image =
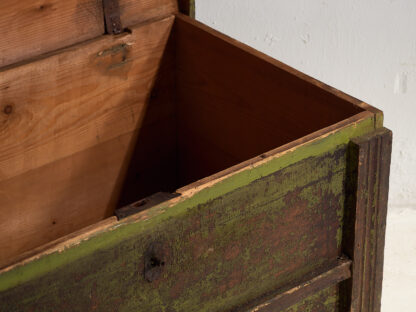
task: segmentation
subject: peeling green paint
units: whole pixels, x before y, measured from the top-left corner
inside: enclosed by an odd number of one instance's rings
[[[281,312],[331,312],[338,311],[338,298],[339,300],[338,291],[338,286],[332,286],[312,295],[283,311]]]
[[[237,260],[223,261],[224,253],[235,242],[248,237],[248,233],[255,235],[262,224],[267,225],[260,239],[268,232],[279,233],[276,229],[283,227],[292,219],[288,215],[289,211],[296,212],[296,209],[283,210],[287,205],[295,207],[303,204],[304,213],[313,215],[317,213],[327,220],[335,220],[338,224],[324,228],[333,233],[335,250],[339,249],[339,234],[343,200],[343,181],[345,173],[345,151],[334,161],[334,156],[322,156],[327,154],[331,155],[344,148],[351,138],[373,131],[374,121],[371,117],[355,125],[351,125],[318,141],[309,143],[258,166],[242,171],[171,206],[165,203],[154,207],[144,212],[146,219],[138,222],[123,222],[106,232],[100,233],[81,243],[60,253],[54,253],[0,275],[0,291],[5,291],[21,284],[43,278],[49,274],[62,274],[74,267],[75,261],[79,265],[101,253],[107,252],[113,248],[138,248],[134,251],[122,251],[126,256],[136,254],[139,262],[143,254],[143,246],[148,240],[157,238],[166,239],[167,232],[172,231],[170,241],[174,255],[199,245],[198,240],[207,245],[211,238],[215,241],[214,251],[203,250],[198,260],[217,264],[210,272],[204,272],[201,264],[194,276],[206,276],[196,284],[182,290],[181,295],[188,299],[174,300],[172,307],[173,311],[191,309],[202,296],[211,296],[216,298],[215,294],[200,294],[201,289],[208,290],[218,288],[218,278],[225,272],[238,275],[229,277],[230,281],[242,279],[233,268],[250,269],[250,273],[243,273],[251,282],[270,274],[270,269],[284,270],[286,265],[298,259],[307,259],[312,256],[311,251],[318,248],[319,242],[315,239],[308,241],[308,235],[292,236],[293,231],[288,230],[285,247],[278,250],[270,250],[272,241],[263,240],[260,251],[254,244],[235,252]],[[325,257],[310,266],[300,267],[285,277],[284,273],[276,280],[262,282],[255,290],[246,287],[248,280],[239,288],[235,285],[225,289],[221,294],[224,300],[234,298],[234,303],[275,287],[277,282],[284,283],[322,263]],[[127,311],[152,297],[152,305],[159,304],[163,294],[148,290],[135,294],[128,293],[135,299],[124,304],[123,311]],[[179,259],[169,273],[180,276],[187,267],[187,261]],[[270,266],[265,264],[261,266],[250,264],[259,252],[274,264]],[[319,207],[323,207],[319,200],[323,192],[328,195],[329,202],[325,204],[337,209],[326,209],[324,214]],[[44,288],[28,299],[32,302],[47,295],[51,288]],[[250,204],[246,207],[236,205],[244,195]],[[105,289],[115,289],[120,286],[115,278]],[[222,305],[227,301],[217,300],[210,303],[211,308]],[[212,217],[215,222],[203,218],[218,213],[223,215]],[[188,247],[184,238],[197,240]],[[189,228],[190,234],[182,231],[193,223],[196,229]],[[253,221],[256,227],[247,223],[250,218],[258,221]],[[107,269],[122,266],[122,262],[114,266],[104,267]],[[138,274],[137,267],[132,269],[130,274]],[[273,200],[265,205],[264,198]],[[293,199],[287,195],[295,191]],[[317,164],[315,157],[322,157]],[[86,289],[94,287],[87,283]],[[312,181],[317,181],[312,185],[307,185]],[[305,245],[307,250],[298,247]],[[243,191],[246,187],[251,192]],[[106,291],[97,289],[98,293]],[[100,275],[93,275],[99,279]]]
[[[195,0],[190,0],[189,7],[190,5],[189,10],[189,16],[193,18],[197,17],[196,16],[196,7]]]

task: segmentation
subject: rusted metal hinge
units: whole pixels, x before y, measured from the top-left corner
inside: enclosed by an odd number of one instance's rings
[[[104,17],[105,21],[105,27],[106,33],[111,34],[120,34],[123,30],[123,29],[120,16],[120,10],[118,0],[103,0]]]

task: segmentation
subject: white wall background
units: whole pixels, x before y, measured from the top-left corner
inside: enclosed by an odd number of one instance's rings
[[[416,295],[416,211],[416,0],[196,0],[196,11],[197,19],[303,72],[383,110],[385,114],[385,126],[393,130],[394,138],[390,184],[388,229],[387,230],[385,280],[383,294],[383,311],[415,312]]]

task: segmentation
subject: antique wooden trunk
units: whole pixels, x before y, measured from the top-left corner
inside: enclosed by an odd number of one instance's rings
[[[392,133],[383,127],[383,115],[379,110],[317,81],[197,22],[192,19],[193,2],[170,0],[1,0],[0,5],[0,209],[0,311],[167,311],[246,311],[375,312],[380,310],[384,240]]]

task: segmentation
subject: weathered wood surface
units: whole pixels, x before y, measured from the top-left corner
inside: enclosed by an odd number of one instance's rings
[[[344,259],[340,259],[336,265],[325,272],[313,277],[313,278],[294,287],[280,292],[271,299],[263,301],[263,302],[250,309],[240,311],[253,312],[266,312],[283,311],[286,309],[291,307],[296,304],[301,304],[301,302],[309,297],[319,293],[330,287],[332,287],[345,280],[351,277],[351,260]]]
[[[254,187],[252,193],[243,192],[242,196],[229,196],[233,190],[240,190],[250,184],[260,180],[267,183],[264,177],[282,179],[282,169],[294,170],[296,162],[311,163],[325,153],[330,153],[334,146],[345,146],[351,138],[373,131],[376,119],[373,115],[365,115],[353,122],[341,123],[326,135],[322,136],[311,135],[308,140],[301,140],[275,150],[262,157],[256,158],[256,163],[246,162],[243,167],[237,167],[216,175],[209,181],[195,183],[180,190],[182,196],[163,205],[152,208],[134,217],[102,227],[58,245],[23,262],[0,271],[0,311],[28,311],[39,302],[39,311],[53,311],[54,306],[70,312],[74,304],[87,310],[100,304],[100,309],[110,306],[125,306],[127,311],[144,302],[157,307],[163,298],[170,300],[170,289],[182,290],[180,285],[189,285],[199,296],[185,290],[179,293],[174,308],[202,303],[208,309],[212,307],[207,302],[222,306],[223,301],[214,298],[220,287],[232,287],[226,292],[230,304],[243,304],[241,298],[251,299],[245,292],[252,292],[253,299],[262,294],[265,289],[257,289],[258,282],[253,289],[237,278],[243,264],[260,261],[260,266],[247,265],[251,273],[247,278],[255,279],[267,276],[264,287],[274,289],[287,278],[293,281],[294,274],[303,274],[304,270],[297,270],[301,262],[309,263],[304,269],[312,269],[308,253],[325,253],[325,248],[302,249],[303,244],[313,246],[320,243],[313,237],[299,239],[300,232],[293,236],[283,226],[281,230],[287,233],[277,240],[283,245],[264,251],[258,244],[259,240],[253,233],[269,235],[272,228],[279,235],[278,225],[280,221],[273,223],[276,214],[269,215],[260,211],[270,211],[270,206],[261,206],[255,209],[239,205],[228,205],[224,200],[254,200],[262,198],[262,192],[271,192],[270,188],[258,185],[261,191]],[[169,250],[178,251],[175,264],[168,273],[174,273],[167,284],[144,283],[143,278],[144,261],[143,257],[151,242],[161,240],[172,244]],[[280,261],[279,257],[261,260],[256,253],[272,252],[281,248],[288,251],[286,257],[298,257],[297,261],[281,258],[290,267],[271,267],[278,272],[288,270],[277,279],[270,279],[269,261]],[[240,251],[233,260],[233,248],[236,241],[234,233],[241,233],[251,244],[252,252],[248,253]],[[331,259],[339,253],[339,229],[323,227],[321,222],[314,228],[332,235],[332,252]],[[298,208],[289,211],[298,211],[303,208],[312,213],[319,203],[311,201],[312,206],[307,208],[297,202],[303,198],[294,196],[292,204]],[[305,187],[305,191],[329,187],[327,179]],[[252,214],[259,214],[254,223],[248,223],[240,229],[238,220],[247,220]],[[333,209],[323,206],[332,211],[331,215],[321,213],[316,209],[319,216],[315,221],[332,218]],[[205,254],[200,252],[212,242],[218,245],[213,254],[209,248]],[[223,207],[218,215],[212,214],[211,205]],[[207,297],[199,292],[203,288],[212,291],[213,296]],[[297,183],[305,183],[293,176],[293,185],[287,184],[288,188],[296,187]],[[233,289],[246,289],[236,299]],[[209,232],[219,228],[218,235],[209,237]],[[298,217],[291,212],[286,219],[295,218],[298,226]],[[295,226],[297,230],[311,231],[308,227]],[[304,222],[314,222],[307,213]],[[166,291],[160,292],[154,287],[163,286]],[[264,244],[274,245],[275,241],[265,240]],[[203,262],[193,263],[194,255]],[[311,175],[307,179],[319,179],[318,175]],[[278,212],[280,207],[273,204],[273,211]],[[227,253],[231,260],[223,261]],[[322,164],[314,164],[313,171]],[[342,199],[339,203],[332,201],[336,205],[342,205]],[[303,254],[300,258],[294,250]],[[139,287],[143,295],[138,297]],[[283,203],[283,214],[287,203]],[[292,241],[294,249],[288,247]],[[340,172],[333,179],[339,179]],[[276,180],[270,185],[276,187]],[[208,267],[212,274],[206,274]],[[28,300],[21,301],[22,296]],[[284,193],[284,189],[277,190]]]
[[[340,311],[338,307],[339,307],[339,289],[337,285],[335,285],[310,296],[309,297],[282,311],[278,310],[272,312],[336,312]]]
[[[0,42],[0,68],[15,63],[28,60],[43,54],[79,43],[101,36],[105,32],[102,0],[21,0],[17,1],[9,0],[1,0],[0,5],[0,28],[4,30]],[[123,27],[132,27],[137,24],[150,20],[161,19],[178,12],[178,4],[176,0],[119,0],[120,10],[120,16]]]
[[[351,299],[351,312],[379,312],[381,308],[381,301],[386,223],[390,165],[392,142],[392,134],[390,130],[383,128],[375,132],[353,140],[353,146],[358,159],[358,165],[356,202],[355,233],[354,237],[352,290]]]
[[[19,287],[2,292],[0,298],[0,306],[8,305],[7,311],[28,311],[32,308],[38,311],[73,311],[74,307],[86,311],[96,309],[104,311],[110,308],[120,310],[158,311],[162,308],[172,311],[217,311],[231,308],[302,277],[324,265],[335,264],[340,253],[340,234],[343,206],[343,186],[345,171],[345,146],[321,156],[309,158],[193,208],[171,218],[168,208],[166,216],[156,223],[156,218],[140,225],[142,229],[119,244],[104,246],[89,257],[80,258],[73,263],[35,279]],[[164,262],[163,270],[158,277],[150,283],[144,278],[144,267],[147,256]],[[129,225],[123,228],[129,232]],[[111,232],[106,235],[119,235]],[[21,301],[23,295],[26,301]]]
[[[39,254],[22,265],[17,264],[0,272],[0,311],[56,311],[93,310],[160,311],[161,307],[169,311],[219,311],[241,306],[262,295],[285,286],[325,267],[329,268],[335,264],[344,246],[342,239],[347,163],[347,144],[351,138],[370,132],[380,125],[380,112],[356,114],[349,122],[345,121],[298,140],[220,173],[181,189],[182,196],[119,222],[111,221],[98,231],[93,231],[54,250]],[[53,169],[70,172],[77,157],[95,149],[93,160],[108,154],[113,148],[126,156],[137,133],[136,127],[117,137],[111,138],[71,155],[63,157],[17,176],[22,177],[49,166]],[[339,298],[333,286],[291,307],[288,311],[331,311]],[[45,187],[34,187],[30,198],[36,198],[34,193],[42,194],[45,189],[59,189],[58,193],[65,192],[66,187],[60,188],[61,179],[55,176]],[[98,174],[102,180],[100,169],[106,170],[115,162],[110,158],[94,162],[92,180]],[[109,65],[123,63],[124,51],[119,55],[119,49],[111,49]],[[307,96],[311,92],[321,99],[329,96],[313,87],[300,88]],[[362,103],[354,103],[351,114],[367,107]],[[15,113],[13,105],[4,107],[5,116]],[[232,50],[239,47],[227,39],[227,45]],[[80,176],[73,179],[77,184],[87,182]],[[74,201],[60,202],[69,210]],[[171,24],[166,23],[162,28],[168,35]],[[30,179],[26,178],[15,184],[19,188]],[[86,203],[89,190],[80,191]],[[253,64],[264,61],[264,56],[253,60]],[[339,113],[334,112],[325,117],[329,120]],[[76,185],[68,194],[77,194]],[[148,88],[156,73],[151,73]],[[127,142],[115,142],[123,136]],[[350,116],[349,112],[335,120]],[[317,300],[327,300],[328,306]],[[129,35],[111,39],[116,41]],[[126,169],[112,168],[113,172]],[[51,219],[51,224],[56,225],[56,219]],[[104,153],[98,152],[98,148],[104,148]],[[64,165],[52,167],[62,161]],[[113,184],[109,189],[118,189]],[[110,179],[110,184],[118,179]]]
[[[121,22],[124,27],[128,27],[151,20],[155,20],[167,17],[178,12],[178,4],[177,0],[119,0]]]
[[[191,18],[195,18],[196,8],[195,0],[179,0],[179,9],[182,13],[187,15],[191,17]]]
[[[2,29],[0,44],[0,67],[24,60],[51,51],[96,37],[104,33],[103,13],[101,1],[93,0],[21,0],[17,1],[13,0],[0,0],[0,29]]]
[[[132,29],[132,33],[118,36],[108,36],[71,48],[49,57],[1,72],[0,79],[0,191],[0,212],[5,218],[0,218],[0,268],[11,257],[104,218],[112,214],[129,155],[135,143],[149,97],[170,32],[173,21],[172,17]]]

